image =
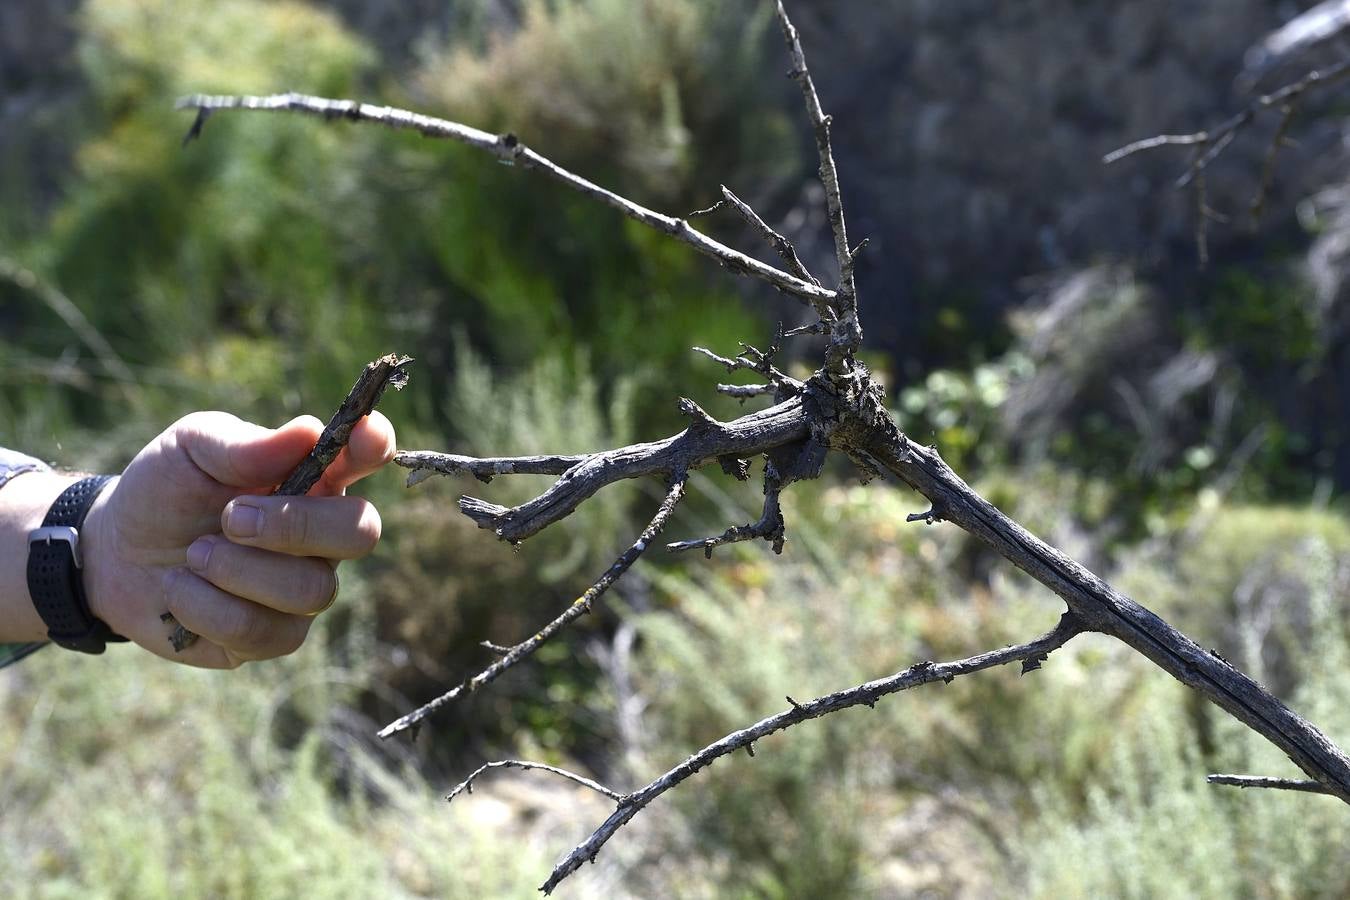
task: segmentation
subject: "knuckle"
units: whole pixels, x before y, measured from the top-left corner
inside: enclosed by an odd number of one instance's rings
[[[369,501],[361,500],[361,506],[357,532],[364,552],[370,552],[376,545],[381,537],[382,529],[382,521],[378,510]]]
[[[245,602],[234,606],[226,616],[222,629],[224,638],[228,646],[241,649],[252,650],[266,645],[271,630],[265,616],[250,604]]]
[[[206,425],[213,414],[206,411],[196,411],[187,414],[176,420],[166,431],[175,432],[199,430]]]
[[[311,518],[302,504],[287,502],[281,505],[279,512],[281,534],[279,537],[288,548],[299,549],[308,546],[312,537]]]
[[[193,607],[194,592],[193,588],[198,578],[183,567],[174,567],[165,572],[161,582],[163,598],[167,611],[179,618]]]

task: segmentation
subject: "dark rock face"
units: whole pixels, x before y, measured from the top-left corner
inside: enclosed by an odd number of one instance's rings
[[[872,237],[861,281],[869,343],[921,364],[937,361],[923,345],[936,304],[967,296],[969,317],[1000,316],[1023,295],[1020,279],[1110,257],[1138,260],[1146,269],[1172,263],[1194,266],[1194,198],[1170,186],[1190,158],[1186,148],[1161,149],[1105,167],[1102,155],[1135,139],[1165,132],[1192,132],[1221,121],[1251,98],[1234,87],[1246,50],[1299,10],[1279,0],[1231,0],[1222,4],[1160,0],[1026,0],[1014,4],[979,0],[897,0],[859,5],[800,1],[794,5],[827,111],[834,115],[834,135],[855,239]],[[1266,228],[1289,223],[1295,202],[1328,180],[1344,158],[1336,125],[1310,115],[1295,126],[1300,146],[1283,150]],[[1241,222],[1255,187],[1276,115],[1234,143],[1207,180],[1211,206]],[[1218,257],[1244,228],[1213,226],[1211,241]]]
[[[60,137],[59,118],[70,114],[78,101],[81,83],[72,53],[76,39],[75,20],[79,0],[9,0],[0,4],[0,169],[0,190],[15,198],[10,192],[24,191],[17,198],[43,208],[54,199],[58,177],[71,150]]]
[[[1214,122],[1247,100],[1234,86],[1246,52],[1305,6],[1284,0],[1128,0],[880,0],[870,3],[795,0],[792,4],[827,111],[834,116],[835,144],[855,239],[872,238],[861,272],[869,344],[916,363],[953,362],[933,326],[937,306],[959,307],[973,333],[990,317],[999,318],[1025,294],[1019,279],[1098,261],[1104,254],[1152,264],[1193,260],[1194,203],[1169,185],[1188,159],[1186,150],[1167,148],[1105,168],[1101,155],[1136,138],[1166,131],[1192,131]],[[0,5],[0,154],[49,102],[72,92],[72,20],[78,0],[10,0]],[[478,32],[510,29],[518,18],[518,3],[320,0],[383,52],[386,72],[413,66],[420,41],[441,39],[461,27]],[[1343,155],[1335,125],[1307,115],[1282,163],[1272,200],[1272,228],[1287,219],[1295,201],[1329,182]],[[1211,205],[1228,215],[1243,211],[1259,173],[1266,145],[1253,134],[1235,143],[1209,180]],[[828,272],[828,243],[813,247]],[[1215,252],[1224,251],[1224,232],[1216,227]],[[797,101],[784,78],[784,103]]]

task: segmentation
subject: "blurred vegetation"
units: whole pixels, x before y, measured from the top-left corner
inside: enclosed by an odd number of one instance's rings
[[[384,402],[404,445],[496,454],[582,451],[670,433],[681,393],[726,416],[738,406],[710,395],[718,376],[687,350],[763,340],[781,311],[680,247],[560,188],[460,148],[407,135],[282,116],[217,114],[199,141],[180,147],[190,117],[171,108],[181,93],[302,91],[394,103],[515,134],[580,173],[671,213],[706,206],[719,181],[764,188],[805,178],[812,167],[765,71],[780,71],[767,9],[720,1],[529,0],[509,30],[485,31],[487,0],[465,0],[450,38],[427,42],[400,77],[334,15],[308,3],[253,0],[87,0],[78,18],[79,114],[35,123],[74,148],[57,197],[25,197],[25,172],[5,169],[0,248],[0,443],[88,469],[114,469],[175,416],[209,405],[272,424],[302,411],[326,415],[366,360],[394,348],[419,357],[411,389]],[[531,896],[553,860],[606,815],[606,803],[534,774],[492,776],[448,809],[437,796],[482,758],[525,755],[589,770],[622,788],[643,782],[726,732],[783,708],[782,695],[815,696],[932,658],[956,657],[1046,631],[1060,604],[953,529],[904,525],[915,496],[884,486],[852,486],[841,469],[786,496],[789,544],[782,557],[742,544],[703,560],[644,560],[586,623],[524,667],[431,722],[416,745],[375,743],[375,727],[491,659],[478,641],[511,642],[539,627],[609,565],[660,501],[659,484],[617,484],[518,550],[495,541],[453,510],[459,493],[517,503],[548,479],[434,480],[405,494],[389,471],[363,489],[382,506],[387,540],[344,580],[343,602],[297,656],[226,675],[177,671],[128,650],[84,660],[46,650],[0,676],[0,882],[23,896]],[[1334,800],[1210,789],[1202,775],[1221,768],[1287,774],[1288,764],[1117,645],[1082,637],[1027,679],[999,670],[802,726],[715,766],[638,818],[570,888],[572,896],[1138,896],[1335,897],[1349,894],[1346,822]],[[1323,469],[1285,411],[1315,367],[1322,335],[1306,290],[1286,277],[1228,266],[1169,294],[1106,266],[1046,291],[1012,322],[979,325],[960,296],[945,298],[947,339],[982,354],[892,388],[898,417],[1001,507],[1271,685],[1342,744],[1350,743],[1346,600],[1350,593],[1350,524],[1318,487]],[[758,486],[698,474],[671,539],[715,532],[758,515]],[[73,331],[55,295],[75,304],[113,356]]]

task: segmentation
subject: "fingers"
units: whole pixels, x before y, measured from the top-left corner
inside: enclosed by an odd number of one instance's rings
[[[256,488],[281,482],[312,449],[323,429],[322,422],[311,416],[301,416],[276,429],[264,428],[223,412],[200,412],[184,417],[172,427],[171,432],[178,446],[198,469],[220,484],[244,488]],[[395,453],[395,437],[392,425],[382,413],[373,412],[353,428],[347,445],[329,467],[312,493],[319,495],[339,495],[346,487],[377,470],[390,461]]]
[[[313,619],[309,617],[284,613],[230,594],[185,569],[175,568],[167,573],[164,580],[165,599],[169,610],[180,624],[217,647],[202,647],[189,662],[212,667],[232,667],[242,661],[273,658],[294,652],[303,643]]]
[[[325,559],[284,555],[266,550],[238,545],[218,536],[209,536],[198,539],[187,550],[188,567],[202,578],[229,594],[291,615],[314,616],[327,607],[336,595],[338,584],[334,565]]]
[[[320,482],[310,493],[316,495],[328,495],[341,494],[346,487],[376,471],[392,460],[396,449],[394,427],[382,413],[375,411],[359,422],[352,430],[348,444],[328,468]]]
[[[373,505],[360,497],[296,497],[243,495],[226,504],[221,517],[222,532],[233,542],[293,556],[353,559],[366,555],[373,549],[381,534],[381,519]]]
[[[255,488],[281,482],[312,448],[322,430],[322,422],[311,416],[302,416],[276,429],[264,428],[223,412],[199,412],[180,419],[170,430],[177,445],[202,472],[221,484],[243,488]]]

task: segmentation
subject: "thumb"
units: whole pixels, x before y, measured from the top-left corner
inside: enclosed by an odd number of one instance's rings
[[[181,419],[173,428],[177,443],[195,466],[212,479],[224,485],[242,488],[256,488],[280,483],[312,448],[322,431],[322,424],[314,416],[301,416],[276,429],[265,428],[224,412],[199,412]]]

